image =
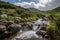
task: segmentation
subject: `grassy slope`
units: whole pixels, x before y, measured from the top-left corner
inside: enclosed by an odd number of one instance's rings
[[[0,19],[1,17],[0,21],[1,20],[14,21],[24,21],[22,22],[27,21],[33,21],[39,18],[41,16],[39,15],[43,15],[39,13],[41,12],[33,12],[27,9],[21,8],[23,7],[16,6],[7,2],[8,3],[0,1]],[[1,16],[2,14],[6,14],[8,16],[3,18]]]
[[[15,22],[18,21],[19,22],[33,21],[41,17],[42,15],[45,15],[51,21],[51,25],[50,25],[47,27],[48,33],[49,33],[50,37],[53,37],[54,40],[56,39],[57,40],[59,39],[59,32],[58,31],[60,30],[60,7],[54,9],[46,12],[32,12],[33,11],[28,10],[18,6],[15,6],[15,5],[9,3],[6,3],[6,2],[0,2],[0,20],[15,21]],[[1,15],[6,14],[7,15],[7,17],[5,16],[5,17],[1,17]],[[56,38],[54,39],[55,36]],[[57,38],[58,35],[58,38]],[[51,34],[51,35],[50,34]],[[54,34],[54,35],[53,34]],[[53,35],[53,36],[52,35]],[[52,38],[51,39],[52,39]]]

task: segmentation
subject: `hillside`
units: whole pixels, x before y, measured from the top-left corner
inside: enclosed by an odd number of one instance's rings
[[[36,12],[40,12],[40,10],[33,8],[27,8],[30,10]]]
[[[27,9],[22,8],[22,7],[11,4],[7,2],[0,1],[0,19],[1,17],[0,21],[1,20],[14,21],[18,21],[22,22],[27,21],[33,21],[41,17],[39,16],[41,15],[40,12],[33,12]],[[6,15],[8,17],[5,17]],[[3,15],[4,17],[2,17]]]
[[[0,1],[0,20],[5,21],[9,21],[18,23],[25,22],[32,22],[42,17],[43,16],[45,16],[48,20],[50,23],[50,25],[43,28],[43,30],[45,28],[46,29],[48,37],[49,40],[60,40],[60,7],[47,11],[43,11],[45,12],[41,11],[43,12],[39,11],[40,10],[37,11],[36,10],[38,9],[31,8],[33,9],[29,10],[31,9],[25,9],[19,6],[14,5],[7,2]],[[35,10],[33,11],[32,11],[30,10]],[[34,11],[35,11],[36,11],[35,13]],[[15,29],[14,27],[13,29]],[[44,25],[44,24],[43,23],[43,25]],[[42,33],[41,32],[41,34],[42,34]],[[44,30],[44,31],[45,31],[45,30]]]
[[[31,9],[25,9],[19,6],[16,6],[16,5],[11,4],[7,2],[0,1],[0,20],[4,20],[4,21],[13,21],[14,22],[15,21],[15,22],[18,21],[18,22],[26,22],[26,21],[31,21],[31,22],[36,20],[43,16],[43,15],[46,16],[48,19],[53,20],[54,19],[54,20],[57,20],[60,19],[60,7],[56,8],[52,10],[49,10],[49,11],[39,11],[39,10],[32,8]],[[31,11],[31,10],[34,10],[34,11]],[[54,18],[52,19],[52,18]],[[37,11],[36,10],[37,10]],[[35,12],[34,12],[35,11]]]
[[[28,10],[30,9],[25,9],[19,6],[14,5],[7,2],[0,1],[0,20],[13,21],[23,22],[30,21],[34,21],[43,16],[43,15],[47,17],[48,19],[53,20],[53,18],[56,22],[56,20],[60,19],[60,7],[56,8],[55,9],[43,12],[44,11],[40,12],[36,11],[38,12],[36,12]],[[31,10],[37,10],[33,8],[32,8]]]

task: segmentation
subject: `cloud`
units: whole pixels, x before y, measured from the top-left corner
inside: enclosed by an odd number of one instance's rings
[[[36,3],[34,2],[29,2],[31,3],[25,2],[21,2],[23,3],[15,3],[15,5],[20,6],[26,8],[32,8],[36,7]],[[38,5],[37,4],[37,6],[38,6]]]
[[[20,2],[22,0],[13,0],[16,2]]]
[[[26,8],[35,8],[39,10],[44,10],[42,11],[50,10],[56,7],[60,6],[60,0],[35,0],[38,1],[37,3],[33,1],[31,2],[23,2],[25,1],[21,2],[18,2],[14,3],[15,5],[20,6]]]

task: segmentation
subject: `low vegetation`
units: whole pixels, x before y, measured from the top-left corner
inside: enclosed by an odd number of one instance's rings
[[[7,2],[8,3],[0,1],[0,20],[5,21],[7,21],[18,22],[16,23],[21,22],[25,22],[29,21],[32,22],[38,19],[43,16],[46,16],[50,21],[50,25],[46,27],[47,32],[50,38],[48,39],[53,40],[60,40],[60,7],[56,8],[55,9],[44,12],[34,12],[27,9],[21,8],[23,7],[16,6]]]

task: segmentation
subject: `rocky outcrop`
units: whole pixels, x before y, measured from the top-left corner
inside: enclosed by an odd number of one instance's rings
[[[37,35],[41,35],[43,39],[44,38],[47,38],[48,40],[49,37],[47,33],[47,31],[41,30],[36,32]]]
[[[7,27],[12,24],[13,24],[13,22],[5,21],[0,21],[0,25],[5,25]]]
[[[12,22],[0,21],[0,40],[5,39],[3,38],[8,38],[13,35],[17,33],[19,31],[20,31],[21,26],[17,24],[12,23]]]
[[[29,23],[25,23],[21,25],[21,27],[22,31],[26,31],[33,30],[33,24]]]

